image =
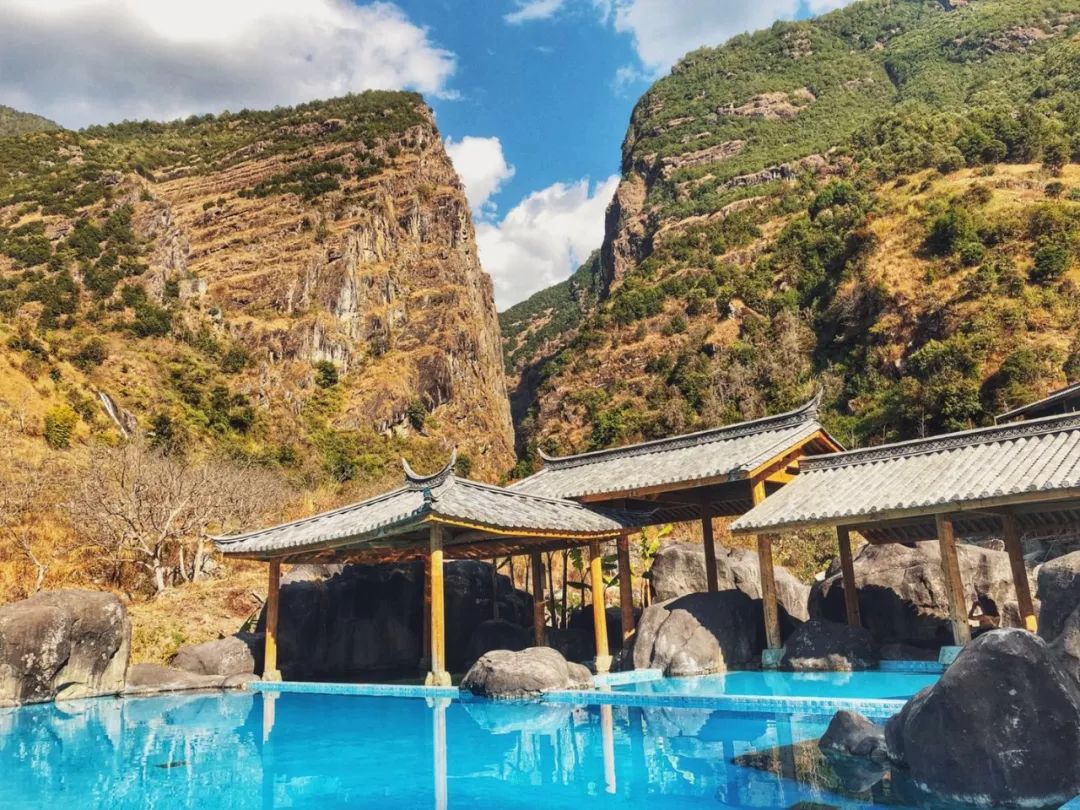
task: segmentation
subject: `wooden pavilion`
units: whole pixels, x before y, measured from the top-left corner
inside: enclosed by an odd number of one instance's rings
[[[1009,555],[1018,604],[1026,627],[1035,632],[1036,620],[1022,545],[1024,535],[1071,532],[1080,527],[1080,413],[1065,414],[822,456],[806,461],[794,482],[732,523],[735,535],[828,526],[837,528],[847,620],[854,625],[861,624],[850,540],[850,533],[857,530],[870,544],[938,540],[955,644],[961,645],[970,640],[967,605],[956,549],[957,540],[1002,539]]]
[[[716,592],[718,584],[712,519],[738,516],[765,500],[766,496],[793,480],[806,457],[843,450],[817,420],[820,395],[800,407],[786,413],[675,437],[558,458],[542,455],[544,466],[539,472],[510,486],[513,491],[573,500],[596,510],[612,509],[632,513],[649,525],[700,520],[702,526],[708,592]],[[768,647],[774,650],[782,646],[770,534],[758,534],[757,541]],[[628,577],[621,577],[624,636],[632,632],[633,618]],[[621,555],[627,540],[625,534],[618,541]]]

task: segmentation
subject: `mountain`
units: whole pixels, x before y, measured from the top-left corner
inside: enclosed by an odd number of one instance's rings
[[[666,435],[782,410],[804,400],[823,384],[825,424],[851,446],[988,423],[996,412],[1080,376],[1080,269],[1080,2],[1070,0],[935,2],[868,0],[810,21],[785,23],[689,54],[644,94],[634,109],[622,151],[622,180],[609,208],[600,256],[572,286],[596,291],[595,303],[571,304],[569,316],[557,321],[548,313],[548,299],[567,301],[565,287],[542,292],[502,316],[505,346],[511,363],[518,439],[528,468],[537,447],[559,454]]]
[[[7,137],[23,135],[36,132],[53,131],[62,129],[58,124],[44,117],[30,113],[24,113],[7,106],[0,104],[0,137]]]
[[[398,480],[400,454],[429,467],[441,464],[457,444],[461,467],[491,479],[507,471],[514,459],[500,341],[490,281],[480,268],[467,201],[428,108],[415,93],[371,92],[289,108],[198,116],[172,123],[130,122],[75,131],[40,131],[0,141],[0,396],[27,435],[56,453],[140,431],[156,444],[214,450],[290,472],[309,483]]]

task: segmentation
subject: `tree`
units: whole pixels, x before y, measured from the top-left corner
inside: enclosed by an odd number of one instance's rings
[[[277,477],[257,468],[210,459],[196,460],[164,453],[135,441],[116,447],[95,449],[67,508],[74,523],[96,549],[107,568],[106,575],[118,585],[159,595],[180,581],[195,581],[205,576],[210,551],[209,534],[234,531],[275,510],[284,493]]]

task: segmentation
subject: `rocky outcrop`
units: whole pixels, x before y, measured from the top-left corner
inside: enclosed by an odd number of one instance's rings
[[[707,585],[703,545],[682,543],[665,546],[659,551],[653,561],[650,573],[651,585],[656,601],[664,601],[688,594],[706,591]],[[716,546],[718,590],[736,589],[741,590],[753,599],[761,599],[760,570],[756,552],[746,549]],[[776,566],[775,573],[778,601],[789,617],[802,621],[809,619],[808,604],[810,588],[781,566]]]
[[[140,696],[176,692],[233,688],[241,688],[253,680],[259,679],[251,674],[238,674],[228,676],[199,674],[157,664],[143,663],[134,665],[130,668],[123,694],[129,696]]]
[[[1051,643],[1051,648],[1058,661],[1080,686],[1080,605],[1077,606],[1065,623],[1056,639]]]
[[[1040,603],[1040,609],[1038,617],[1039,633],[1043,638],[1052,641],[1060,635],[1070,616],[1080,604],[1080,551],[1076,551],[1041,565],[1038,570],[1037,583],[1037,597]]]
[[[1080,688],[1058,663],[1045,641],[1026,631],[1011,629],[986,633],[966,647],[937,683],[918,693],[886,725],[887,748],[896,767],[904,770],[914,786],[936,799],[973,804],[1011,806],[1055,806],[1080,794]]]
[[[786,641],[780,665],[780,669],[796,671],[847,671],[877,668],[879,661],[878,647],[871,633],[864,628],[812,619],[798,627]]]
[[[843,710],[835,714],[818,744],[844,788],[849,791],[860,792],[868,790],[883,778],[887,770],[888,758],[884,729],[856,712]]]
[[[261,674],[264,639],[263,634],[238,633],[236,635],[199,644],[181,647],[170,663],[173,668],[198,675],[228,677],[232,676]]]
[[[496,650],[481,657],[469,670],[461,682],[461,690],[475,695],[490,698],[535,698],[549,691],[567,689],[589,689],[593,686],[590,672],[582,665],[567,661],[560,653],[548,647],[532,647],[520,651]]]
[[[568,630],[579,634],[587,640],[587,645],[590,651],[588,658],[592,658],[595,652],[595,641],[594,618],[591,604],[571,612],[568,618]],[[607,607],[605,613],[609,651],[614,652],[622,649],[622,622],[621,607]],[[635,611],[635,619],[639,615]]]
[[[520,625],[501,619],[492,619],[483,622],[477,626],[469,640],[466,656],[467,662],[474,662],[487,653],[494,650],[520,651],[530,646],[533,641],[533,635],[531,630]]]
[[[39,593],[27,599],[0,607],[0,706],[5,706],[115,694],[122,690],[129,657],[131,628],[126,609],[115,595],[75,589]]]
[[[732,589],[713,593],[695,593],[652,605],[644,610],[633,641],[631,660],[635,669],[653,668],[662,670],[667,676],[684,676],[709,674],[758,663],[765,644],[764,623],[760,600],[754,600],[741,591]]]
[[[279,667],[287,680],[347,680],[351,678],[413,674],[426,651],[422,649],[423,570],[420,563],[379,566],[304,566],[283,578],[279,624]],[[468,662],[469,641],[478,627],[493,617],[491,566],[485,562],[457,561],[445,564],[445,593],[447,666],[452,671],[461,671]],[[513,589],[508,578],[500,575],[497,579],[498,616],[503,620],[527,628],[532,627],[532,601],[530,595]]]
[[[863,622],[879,643],[901,642],[934,647],[952,643],[948,601],[937,542],[919,542],[910,547],[899,544],[865,545],[854,559],[855,578]],[[983,613],[998,617],[1005,624],[1017,621],[1019,612],[1015,609],[1015,595],[1007,553],[961,543],[958,552],[967,606],[978,601]],[[838,562],[831,567],[825,580],[814,587],[810,602],[810,617],[837,622],[845,621],[843,583]]]

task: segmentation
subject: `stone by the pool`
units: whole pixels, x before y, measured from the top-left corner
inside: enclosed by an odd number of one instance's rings
[[[845,624],[818,620],[812,620],[799,626],[785,642],[780,669],[792,671],[846,671],[872,669],[879,664],[878,647],[872,634],[866,629]]]
[[[592,688],[592,680],[590,671],[579,663],[569,662],[557,651],[548,647],[531,647],[520,651],[502,650],[491,651],[479,658],[466,674],[460,685],[461,690],[480,696],[494,698],[535,698],[548,691]]]
[[[725,671],[729,668],[743,667],[759,661],[764,644],[764,624],[760,600],[754,600],[740,590],[732,589],[713,593],[695,593],[650,606],[644,610],[633,641],[632,660],[635,669],[659,669],[669,676],[701,675]]]
[[[199,690],[230,688],[239,688],[252,681],[258,680],[258,677],[250,674],[236,674],[227,676],[198,674],[157,664],[143,663],[130,666],[123,694],[133,696]]]
[[[1037,580],[1037,597],[1040,603],[1040,610],[1038,620],[1040,636],[1051,642],[1060,636],[1070,616],[1080,603],[1080,551],[1075,551],[1039,566]]]
[[[704,546],[699,544],[680,543],[666,546],[657,553],[649,573],[652,589],[657,603],[690,594],[707,591]],[[753,599],[761,599],[760,570],[757,553],[747,549],[716,546],[718,591],[739,589]],[[775,566],[775,576],[778,602],[788,616],[798,622],[809,619],[808,606],[810,588],[782,566]]]
[[[173,668],[201,675],[231,676],[260,674],[262,670],[262,657],[264,645],[263,634],[239,633],[235,635],[194,645],[182,646],[170,663]]]
[[[79,590],[61,590],[39,593],[27,599],[0,607],[0,706],[116,694],[123,689],[130,648],[131,626],[125,607],[114,594]]]
[[[533,639],[532,631],[517,624],[501,619],[492,619],[481,623],[476,627],[469,641],[467,656],[468,662],[474,662],[489,651],[502,649],[518,651],[531,646]]]
[[[818,745],[827,758],[831,767],[845,789],[854,792],[865,792],[883,779],[887,770],[888,757],[883,728],[856,712],[842,710],[834,716]]]
[[[1046,806],[1059,804],[1080,793],[1080,688],[1059,663],[1044,640],[1023,630],[1010,629],[988,632],[967,646],[937,683],[919,692],[885,725],[888,751],[896,766],[906,770],[912,784],[938,799],[981,804]]]

